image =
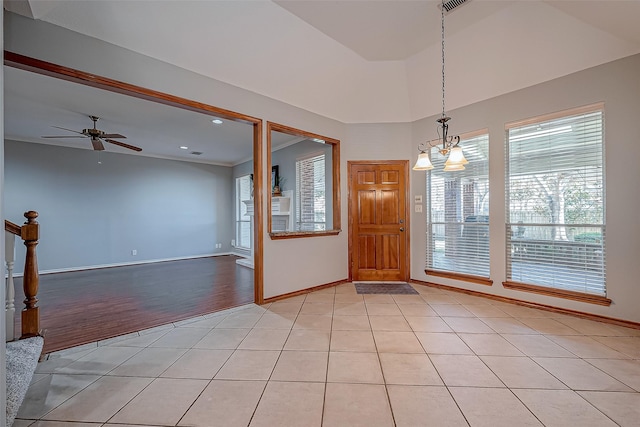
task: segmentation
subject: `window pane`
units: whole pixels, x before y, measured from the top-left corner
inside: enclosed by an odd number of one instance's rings
[[[237,233],[236,245],[239,247],[249,249],[251,248],[250,222],[238,222]]]
[[[301,159],[296,162],[296,230],[301,231],[321,231],[326,230],[326,222],[325,189],[326,185],[325,166],[325,155],[321,154],[309,158]]]
[[[251,234],[250,225],[251,217],[247,213],[247,206],[243,201],[251,199],[251,188],[252,184],[251,179],[251,174],[236,178],[236,239],[236,247],[243,249],[251,249]]]
[[[462,140],[460,144],[469,163],[463,171],[447,172],[443,170],[446,157],[441,155],[435,147],[431,150],[431,161],[435,168],[427,173],[427,228],[429,236],[427,246],[427,268],[443,271],[489,277],[489,191],[488,168],[488,135],[484,134],[473,138]]]
[[[603,111],[599,108],[589,111],[507,129],[507,261],[507,279],[520,282],[605,296],[605,252],[603,146]]]

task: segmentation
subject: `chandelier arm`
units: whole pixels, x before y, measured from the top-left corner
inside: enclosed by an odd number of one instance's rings
[[[448,135],[448,124],[444,121],[442,124],[443,133],[442,138],[442,142],[443,148],[442,146],[443,151],[448,149],[449,147],[448,141],[450,138]]]

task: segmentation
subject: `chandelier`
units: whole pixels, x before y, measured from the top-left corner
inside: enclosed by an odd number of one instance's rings
[[[436,120],[438,123],[438,131],[439,139],[419,144],[418,148],[420,153],[412,170],[429,170],[434,168],[429,157],[429,152],[432,147],[437,147],[440,154],[444,156],[449,156],[445,164],[444,171],[454,171],[465,170],[465,165],[469,163],[464,156],[462,149],[459,145],[460,137],[448,135],[448,121],[452,119],[446,115],[445,110],[445,31],[444,22],[445,2],[443,0],[441,6],[441,32],[442,72],[442,114],[440,118]]]

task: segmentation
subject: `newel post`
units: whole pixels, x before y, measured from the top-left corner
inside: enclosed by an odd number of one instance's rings
[[[25,307],[22,311],[22,332],[21,339],[36,336],[40,334],[39,313],[39,307],[37,307],[37,297],[39,282],[39,277],[36,252],[39,236],[39,225],[36,220],[38,213],[34,211],[28,211],[23,214],[27,220],[21,228],[21,237],[27,249],[25,263],[23,278],[23,285],[25,297],[24,303]]]

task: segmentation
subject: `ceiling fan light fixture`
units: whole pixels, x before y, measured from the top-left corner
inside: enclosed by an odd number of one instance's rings
[[[126,136],[116,133],[107,133],[96,128],[96,124],[99,119],[97,116],[88,116],[93,122],[93,128],[84,129],[80,132],[75,130],[56,126],[53,127],[74,133],[81,136],[44,136],[41,138],[90,138],[94,150],[101,151],[105,149],[103,143],[104,142],[118,146],[138,152],[142,151],[142,148],[119,141],[114,140],[117,139],[126,139]]]

